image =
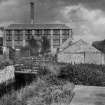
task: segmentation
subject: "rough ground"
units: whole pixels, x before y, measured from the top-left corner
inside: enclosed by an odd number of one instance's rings
[[[101,87],[89,86],[75,86],[75,90],[74,88],[75,94],[73,98],[71,103],[69,104],[72,105],[105,105],[105,87]]]

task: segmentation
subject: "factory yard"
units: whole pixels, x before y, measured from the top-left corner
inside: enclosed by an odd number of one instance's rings
[[[74,98],[73,97],[72,101],[70,105],[105,105],[105,87],[101,87],[89,86],[77,86],[79,85],[75,86],[75,90],[74,88],[75,93]]]

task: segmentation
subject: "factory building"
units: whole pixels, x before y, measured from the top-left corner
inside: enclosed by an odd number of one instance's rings
[[[12,47],[13,49],[17,49],[23,46],[23,47],[27,45],[28,39],[29,41],[32,37],[32,35],[35,39],[39,40],[37,39],[41,39],[42,36],[46,36],[50,42],[51,50],[51,52],[55,52],[57,48],[59,48],[62,44],[63,43],[69,38],[73,39],[72,38],[72,29],[71,29],[67,26],[63,24],[12,24],[4,28],[4,33],[3,37],[4,35],[3,42],[4,42],[3,45],[6,46]]]
[[[94,64],[101,65],[105,64],[105,54],[98,50],[97,49],[86,42],[84,40],[80,39],[79,41],[75,42],[68,46],[58,53],[58,54],[57,58],[58,62],[63,63],[80,64]]]
[[[35,24],[34,17],[35,16],[34,13],[34,4],[32,1],[30,4],[30,23],[28,24],[11,24],[3,28],[1,28],[3,32],[3,45],[8,47],[12,47],[14,49],[18,49],[23,46],[23,47],[27,45],[28,39],[29,41],[32,37],[36,39],[37,40],[41,39],[42,36],[46,36],[50,42],[50,49],[52,53],[56,52],[57,48],[59,48],[63,43],[64,42],[69,38],[73,39],[72,38],[72,29],[71,29],[67,26],[64,24]]]

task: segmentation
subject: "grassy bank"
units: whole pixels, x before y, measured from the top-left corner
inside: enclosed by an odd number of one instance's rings
[[[50,75],[50,80],[48,74],[47,76],[43,76],[42,78],[38,78],[38,80],[37,81],[30,84],[31,85],[26,86],[23,88],[17,91],[14,91],[14,90],[10,93],[3,96],[0,100],[0,105],[40,105],[38,104],[43,105],[50,105],[54,103],[56,103],[56,104],[60,102],[64,103],[66,104],[70,102],[73,94],[73,91],[74,85],[64,80],[58,80],[57,78]]]

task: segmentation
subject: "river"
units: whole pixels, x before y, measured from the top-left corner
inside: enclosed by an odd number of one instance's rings
[[[16,73],[15,76],[14,80],[11,82],[13,83],[11,83],[6,86],[5,84],[1,84],[0,87],[0,97],[1,97],[6,94],[14,90],[16,91],[22,88],[22,87],[26,87],[25,86],[30,84],[30,82],[31,84],[33,80],[36,80],[36,75],[34,74],[24,74]]]

